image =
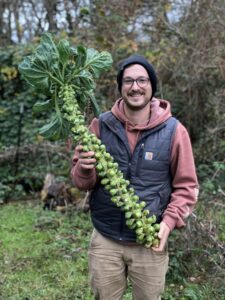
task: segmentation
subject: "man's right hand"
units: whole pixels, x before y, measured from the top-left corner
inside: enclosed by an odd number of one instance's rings
[[[95,168],[96,160],[94,156],[95,156],[95,152],[93,151],[84,152],[83,150],[83,146],[82,145],[78,145],[75,149],[76,153],[77,151],[79,165],[82,170],[83,173],[88,173]]]

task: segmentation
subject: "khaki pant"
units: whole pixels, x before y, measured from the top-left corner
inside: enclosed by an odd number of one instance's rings
[[[140,245],[124,245],[113,241],[103,236],[94,229],[92,236],[89,249],[89,267],[91,286],[96,300],[121,300],[126,289],[127,285],[127,276],[132,284],[133,296],[133,300],[159,300],[164,289],[165,277],[168,266],[168,255],[167,250],[159,253]]]

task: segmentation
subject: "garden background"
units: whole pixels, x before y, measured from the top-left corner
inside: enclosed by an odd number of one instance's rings
[[[91,225],[89,213],[72,206],[63,214],[56,211],[42,210],[41,192],[46,174],[51,173],[61,182],[71,185],[69,174],[74,145],[68,145],[67,141],[56,142],[46,141],[37,130],[46,123],[50,116],[46,113],[34,113],[32,107],[35,102],[43,99],[43,95],[36,93],[23,79],[18,71],[18,64],[35,49],[43,32],[52,32],[57,39],[66,38],[73,45],[82,45],[111,53],[113,60],[112,68],[101,76],[97,82],[95,95],[102,112],[110,108],[118,96],[115,77],[118,61],[134,53],[142,54],[153,64],[157,72],[159,82],[156,96],[171,101],[173,114],[187,127],[191,137],[200,186],[200,194],[198,204],[185,229],[173,232],[170,239],[170,263],[164,300],[183,299],[199,300],[204,299],[225,299],[225,160],[225,30],[225,11],[224,0],[188,0],[116,1],[42,0],[38,1],[28,0],[0,0],[0,204],[0,300],[63,299],[93,299],[89,288],[87,270],[87,249],[91,231]],[[87,110],[87,121],[93,117],[93,111]],[[123,299],[131,299],[130,288]]]

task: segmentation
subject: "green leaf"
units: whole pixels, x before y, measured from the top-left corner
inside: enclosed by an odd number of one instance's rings
[[[80,86],[83,90],[87,91],[88,90],[93,90],[95,87],[95,83],[94,83],[92,74],[87,70],[83,70],[83,71],[79,73],[76,77],[74,81],[75,85],[76,85]]]
[[[77,69],[84,67],[85,65],[86,60],[87,56],[87,49],[84,47],[80,45],[78,47],[77,45],[76,52],[76,58],[75,60]]]
[[[55,116],[51,119],[50,123],[49,123],[45,125],[41,128],[40,128],[39,132],[44,138],[48,139],[54,137],[59,130],[60,128],[60,123],[58,119],[57,115],[53,115]]]
[[[50,98],[49,100],[47,100],[43,102],[36,102],[33,107],[33,111],[34,113],[38,113],[42,112],[47,111],[53,107],[53,102]]]
[[[95,116],[98,116],[100,113],[100,109],[98,105],[94,96],[94,92],[93,91],[95,87],[95,82],[93,81],[93,77],[91,73],[87,70],[83,70],[82,72],[78,74],[73,82],[75,85],[81,87],[79,88],[81,89],[76,91],[76,97],[78,104],[82,111],[84,111],[86,106],[88,105],[89,101],[91,102],[91,106],[94,112]]]
[[[36,58],[41,66],[42,62],[43,64],[43,68],[46,69],[51,70],[52,66],[58,66],[59,60],[59,53],[57,48],[55,44],[51,35],[52,34],[46,33],[42,35],[42,36],[40,45],[37,47],[36,54]]]
[[[44,93],[49,87],[49,78],[45,71],[44,71],[42,67],[38,66],[37,62],[35,62],[35,60],[34,56],[29,56],[24,59],[24,60],[19,66],[19,71],[20,71],[27,82],[38,90],[43,90]]]
[[[91,103],[95,116],[97,117],[99,116],[101,112],[100,107],[99,107],[95,97],[94,94],[95,93],[91,94],[90,95]]]
[[[67,62],[68,64],[69,57],[70,59],[71,50],[70,45],[68,41],[64,39],[60,40],[57,46],[58,51],[60,60],[64,66]]]
[[[44,138],[55,141],[60,139],[65,138],[69,135],[69,124],[64,121],[63,123],[60,116],[56,114],[54,114],[50,122],[42,127],[39,131],[40,135],[42,135]]]
[[[51,90],[52,86],[56,84],[61,85],[63,81],[63,78],[61,72],[59,63],[60,63],[58,50],[50,34],[46,33],[41,37],[41,44],[37,48],[33,55],[26,57],[23,62],[19,66],[19,70],[27,82],[31,85],[38,90],[40,90],[44,93],[48,94]]]
[[[52,34],[48,33],[44,33],[41,38],[41,44],[44,45],[48,46],[48,47],[52,53],[57,53],[57,51],[58,53],[57,48],[53,39]]]
[[[92,48],[88,48],[90,49],[87,49],[87,56],[86,65],[87,65],[89,69],[96,78],[99,77],[99,76],[101,72],[106,70],[110,67],[112,63],[112,59],[111,54],[105,51],[101,52],[99,52],[96,50]]]

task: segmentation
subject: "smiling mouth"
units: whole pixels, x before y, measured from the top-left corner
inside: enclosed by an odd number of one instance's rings
[[[144,94],[140,93],[133,93],[128,96],[132,97],[136,97],[141,96]]]

